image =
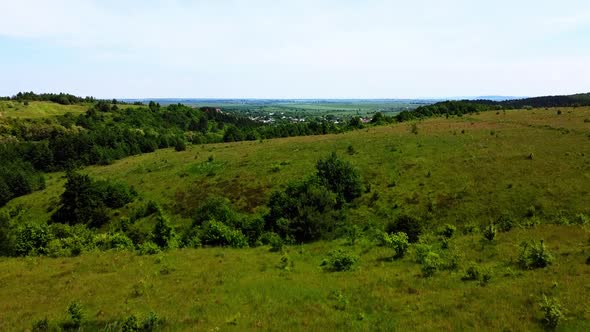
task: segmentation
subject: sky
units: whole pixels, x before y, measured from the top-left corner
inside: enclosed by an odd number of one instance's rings
[[[590,3],[586,0],[435,1],[427,0],[404,1],[390,0],[211,0],[207,1],[109,0],[0,0],[0,95],[13,95],[20,91],[61,92],[104,98],[434,98],[483,95],[532,96],[590,92]]]

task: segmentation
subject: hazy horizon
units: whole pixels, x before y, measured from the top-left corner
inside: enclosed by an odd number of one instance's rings
[[[455,0],[442,2],[425,0],[413,2],[374,0],[360,2],[327,0],[290,2],[264,0],[178,1],[84,1],[62,0],[54,1],[25,0],[1,2],[0,9],[5,14],[0,22],[0,95],[11,95],[20,91],[65,92],[77,95],[124,99],[159,98],[256,99],[447,99],[459,96],[536,96],[590,92],[590,45],[586,41],[590,31],[590,5],[585,1],[499,1],[488,3]]]

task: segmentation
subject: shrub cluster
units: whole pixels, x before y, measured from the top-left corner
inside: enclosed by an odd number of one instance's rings
[[[528,242],[524,240],[520,245],[518,260],[518,264],[524,269],[529,269],[542,268],[546,267],[552,263],[554,259],[553,255],[546,248],[542,239],[539,243],[532,241]]]
[[[105,224],[109,221],[108,208],[119,208],[131,202],[138,195],[135,191],[124,184],[105,181],[95,181],[88,176],[72,171],[67,171],[66,178],[65,190],[61,197],[61,206],[52,216],[52,220],[55,222],[71,224],[84,224],[93,227],[99,227]]]
[[[345,271],[349,271],[354,269],[359,260],[358,256],[352,253],[342,249],[336,249],[330,252],[329,252],[327,257],[322,261],[321,266],[327,271],[338,272]]]
[[[303,181],[290,183],[285,190],[273,192],[268,205],[270,210],[266,218],[268,230],[272,231],[286,238],[292,238],[298,242],[307,242],[327,237],[331,234],[342,219],[341,213],[345,204],[362,195],[364,186],[358,173],[349,163],[338,158],[337,154],[333,153],[326,158],[320,159],[316,165],[317,174]]]

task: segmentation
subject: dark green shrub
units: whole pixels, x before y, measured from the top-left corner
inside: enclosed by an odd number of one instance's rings
[[[441,240],[441,249],[447,250],[450,247],[451,239],[446,237],[442,237]]]
[[[186,149],[186,141],[185,143],[184,139],[177,139],[176,142],[175,147],[175,151],[179,152],[181,151],[185,151]]]
[[[493,241],[495,239],[497,231],[495,226],[494,224],[490,224],[484,228],[483,233],[484,238],[489,241]]]
[[[359,258],[354,254],[350,252],[346,251],[342,249],[335,249],[328,253],[328,256],[322,261],[321,265],[325,270],[334,272],[349,271],[353,269],[358,262]]]
[[[505,216],[500,216],[496,221],[495,225],[496,225],[498,231],[502,232],[506,232],[510,231],[513,227],[515,223],[513,219],[508,216],[503,215]]]
[[[361,177],[351,164],[338,158],[335,152],[326,158],[319,160],[316,165],[317,173],[320,183],[336,194],[347,202],[349,202],[356,198],[361,196],[364,190]]]
[[[298,242],[308,242],[328,237],[333,231],[338,218],[336,211],[337,207],[337,199],[336,195],[323,186],[318,183],[317,179],[311,178],[301,182],[290,183],[284,191],[276,191],[271,194],[270,200],[268,205],[270,210],[267,216],[267,228],[285,238],[292,237]]]
[[[552,263],[554,259],[553,255],[547,250],[544,244],[543,239],[538,243],[533,241],[529,242],[523,241],[520,245],[520,249],[518,258],[518,262],[521,267],[525,269],[529,269],[542,268],[546,267]]]
[[[586,264],[589,265],[590,265],[590,255],[586,260]]]
[[[76,301],[71,303],[70,304],[67,310],[67,311],[70,317],[70,321],[71,327],[75,328],[79,328],[80,327],[85,315],[84,312],[83,308],[79,302]]]
[[[407,234],[406,234],[402,232],[398,232],[398,233],[390,235],[389,238],[389,246],[394,249],[396,258],[401,258],[405,256],[409,247],[409,240]]]
[[[142,330],[148,332],[157,330],[162,324],[162,320],[156,313],[152,312],[150,312],[143,321],[142,324]]]
[[[207,198],[203,204],[198,208],[195,214],[195,218],[193,223],[193,227],[196,226],[201,225],[206,222],[213,219],[232,226],[236,224],[240,218],[239,214],[235,211],[231,205],[231,202],[227,198],[215,196],[212,196]]]
[[[119,208],[131,202],[138,194],[123,183],[112,183],[108,181],[94,181],[87,175],[83,175],[69,170],[66,175],[67,180],[64,192],[61,196],[61,206],[52,216],[52,220],[55,222],[71,224],[85,224],[95,227],[100,227],[109,221],[108,211],[107,208]]]
[[[225,246],[240,248],[247,247],[248,243],[247,239],[242,232],[231,227],[221,222],[214,220],[210,220],[204,224],[201,236],[202,243],[206,245]]]
[[[389,234],[401,232],[405,233],[408,237],[410,243],[414,243],[418,241],[419,237],[423,231],[423,227],[420,221],[416,218],[412,216],[408,215],[400,215],[394,221],[387,224],[385,230]]]
[[[446,224],[439,230],[438,234],[447,238],[452,238],[454,235],[456,231],[456,227],[454,225]]]
[[[543,295],[539,303],[539,307],[543,314],[543,321],[544,325],[551,329],[555,329],[564,315],[563,314],[560,303],[554,298]]]
[[[347,153],[350,155],[354,155],[356,152],[353,146],[351,145],[350,144],[347,148]]]
[[[110,208],[118,208],[122,207],[131,202],[137,197],[137,192],[132,188],[123,183],[118,182],[102,181],[96,181],[95,184],[97,193],[100,197],[105,205]]]
[[[122,326],[122,331],[125,332],[136,332],[141,331],[140,324],[136,316],[134,315],[130,315],[124,322]]]
[[[43,319],[38,320],[33,323],[31,331],[34,332],[44,332],[49,331],[50,328],[48,319],[46,317]]]
[[[177,247],[177,237],[175,232],[168,218],[162,214],[159,214],[157,218],[153,233],[153,242],[161,248],[164,249],[174,248]]]
[[[471,263],[469,267],[466,270],[464,275],[461,279],[461,280],[466,281],[475,281],[480,280],[481,276],[482,278],[482,273],[480,268],[477,264],[473,263]]]
[[[473,222],[469,222],[463,226],[463,234],[472,234],[477,232],[478,230],[478,226],[477,224]]]

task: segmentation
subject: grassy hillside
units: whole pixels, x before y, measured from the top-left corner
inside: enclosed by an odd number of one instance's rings
[[[189,223],[196,208],[210,195],[227,196],[237,208],[248,213],[264,209],[271,192],[315,172],[315,161],[334,151],[357,168],[371,189],[348,212],[347,220],[358,225],[383,225],[403,212],[423,218],[433,230],[446,223],[460,227],[451,241],[429,234],[424,239],[445,263],[431,278],[424,277],[422,266],[416,262],[416,244],[403,259],[392,259],[394,249],[376,246],[368,233],[354,246],[341,239],[287,247],[283,253],[269,251],[269,246],[247,249],[178,249],[151,256],[140,256],[127,252],[90,252],[74,258],[0,258],[0,330],[19,330],[30,328],[33,321],[46,317],[54,326],[67,320],[66,308],[73,301],[80,301],[85,311],[85,329],[120,329],[123,320],[133,314],[142,318],[152,310],[165,320],[166,330],[349,330],[541,330],[543,316],[537,304],[542,294],[558,299],[567,320],[560,322],[559,330],[590,330],[590,313],[588,285],[590,245],[587,225],[566,225],[580,214],[590,215],[590,108],[566,108],[484,113],[447,119],[434,118],[418,122],[370,128],[336,135],[312,136],[248,142],[188,146],[187,151],[162,150],[120,160],[111,165],[86,167],[83,171],[94,178],[113,179],[133,185],[142,199],[159,202],[179,227]],[[20,210],[19,220],[46,221],[57,206],[64,182],[63,173],[50,173],[47,178],[46,189],[12,200],[3,210]],[[555,260],[548,267],[528,270],[517,265],[520,242],[542,239]],[[484,240],[476,225],[485,225],[505,214],[519,221],[528,218],[532,210],[541,225],[498,233],[493,241]],[[358,267],[348,272],[325,272],[319,266],[330,250],[337,248],[351,251],[359,257]],[[491,279],[484,281],[461,281],[473,263]],[[128,214],[128,209],[121,209],[114,218]]]
[[[590,131],[590,108],[556,110],[510,111],[503,113],[488,112],[473,116],[450,119],[436,118],[416,123],[417,135],[411,132],[412,123],[371,128],[337,135],[312,136],[260,141],[222,144],[194,145],[182,152],[166,149],[121,160],[109,166],[93,166],[85,169],[92,177],[120,180],[134,186],[144,198],[157,201],[170,211],[178,211],[186,217],[209,195],[227,196],[239,210],[252,211],[266,202],[271,191],[293,181],[314,173],[315,161],[335,150],[357,168],[379,198],[371,209],[360,203],[356,218],[385,220],[403,211],[424,216],[439,223],[465,224],[471,222],[486,223],[504,212],[518,218],[523,217],[531,206],[541,210],[548,219],[557,218],[561,211],[572,213],[590,213],[587,197],[590,189],[590,147],[588,135]],[[62,173],[52,173],[48,177],[46,190],[13,200],[7,207],[22,205],[32,219],[47,218],[63,189]]]
[[[30,101],[27,106],[23,103],[15,101],[0,101],[0,117],[30,119],[36,119],[61,115],[68,113],[72,113],[77,115],[86,112],[90,105],[89,104],[71,105],[63,105],[51,102],[39,101]]]

